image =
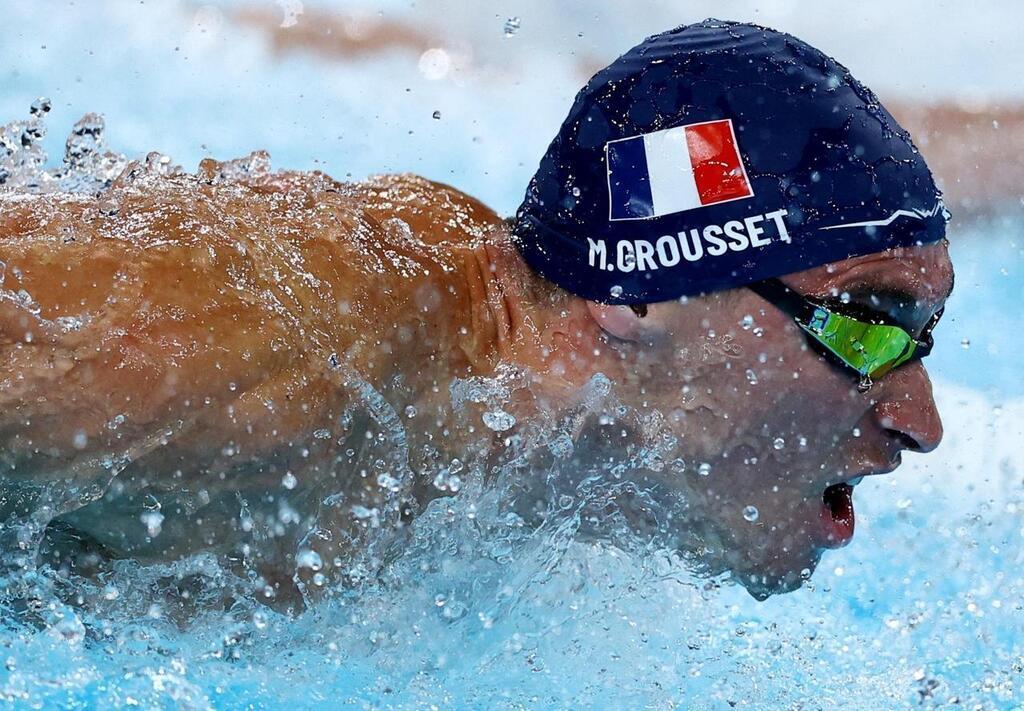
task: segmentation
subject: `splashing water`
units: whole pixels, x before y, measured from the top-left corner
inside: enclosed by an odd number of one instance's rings
[[[895,505],[909,484],[868,484],[862,537],[802,590],[758,605],[722,576],[697,575],[664,522],[688,520],[688,503],[637,485],[637,473],[676,469],[700,483],[718,474],[709,461],[677,466],[659,420],[619,403],[613,382],[599,375],[576,393],[569,407],[522,414],[521,402],[535,400],[529,373],[501,367],[492,376],[459,378],[430,405],[392,405],[404,384],[373,385],[333,352],[322,353],[334,380],[354,403],[299,447],[334,446],[340,462],[360,461],[379,494],[372,500],[353,499],[345,489],[310,490],[311,471],[275,471],[272,514],[250,497],[231,498],[222,524],[263,532],[265,545],[277,530],[307,529],[292,544],[306,610],[291,616],[269,598],[259,572],[210,551],[189,552],[170,561],[98,560],[102,545],[59,523],[62,513],[80,510],[117,492],[132,461],[175,440],[178,429],[161,427],[104,452],[96,467],[27,488],[2,527],[4,660],[0,696],[8,704],[73,707],[297,705],[557,707],[580,703],[624,707],[824,706],[855,698],[864,707],[1019,704],[1022,664],[1020,547],[1021,525],[1019,436],[1024,404],[1005,400],[996,418],[985,395],[948,385],[938,387],[941,409],[960,413],[940,470],[915,458],[901,476],[915,482],[927,504]],[[276,179],[265,152],[228,162],[205,161],[196,175],[185,174],[159,153],[134,162],[103,147],[103,119],[91,113],[74,125],[62,165],[49,170],[39,144],[49,103],[40,100],[27,119],[0,127],[0,199],[16,201],[27,195],[90,195],[106,219],[127,219],[122,183],[144,182],[149,190],[195,190],[202,183],[234,190]],[[640,432],[640,443],[624,456],[581,471],[571,466],[580,432],[594,425]],[[366,541],[365,553],[347,562],[343,581],[326,576],[331,563],[318,546],[337,510],[349,515]],[[133,520],[139,532],[157,541],[174,536],[175,507],[217,509],[201,488],[181,501],[142,498]],[[262,254],[266,269],[315,280],[292,253]],[[424,508],[409,518],[402,509],[411,487],[433,489]],[[313,522],[296,510],[301,495],[321,498]],[[103,426],[114,437],[132,427],[132,417],[119,414]],[[416,425],[443,418],[434,440],[416,436]],[[443,456],[442,440],[467,432],[455,457]],[[750,526],[760,525],[756,506],[735,512]],[[70,545],[82,550],[71,566],[58,552]],[[657,521],[646,528],[634,525],[638,509]],[[288,295],[253,292],[286,305]]]
[[[60,192],[96,194],[108,187],[126,166],[127,161],[123,155],[104,150],[104,120],[99,114],[87,113],[74,126],[67,140],[62,168],[50,171],[45,168],[47,158],[40,143],[46,132],[44,118],[51,108],[51,101],[41,97],[32,104],[29,120],[15,121],[0,127],[0,189],[29,193]]]

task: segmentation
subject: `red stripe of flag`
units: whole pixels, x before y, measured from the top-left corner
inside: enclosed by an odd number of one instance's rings
[[[743,169],[729,120],[719,120],[685,127],[686,138],[698,194],[702,205],[706,205],[751,196],[752,190]]]

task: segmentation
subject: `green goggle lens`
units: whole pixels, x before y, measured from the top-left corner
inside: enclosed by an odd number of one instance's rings
[[[798,325],[817,342],[862,376],[870,378],[880,378],[894,368],[911,359],[915,352],[917,345],[909,333],[899,327],[885,324],[866,323],[819,307],[814,309],[812,316],[806,321],[798,321]]]

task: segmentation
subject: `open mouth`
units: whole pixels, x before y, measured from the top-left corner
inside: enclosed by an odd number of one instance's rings
[[[852,498],[853,494],[853,485],[849,483],[839,483],[827,487],[823,494],[823,502],[821,517],[826,529],[827,539],[827,548],[838,548],[847,544],[853,537],[855,525],[855,516]]]

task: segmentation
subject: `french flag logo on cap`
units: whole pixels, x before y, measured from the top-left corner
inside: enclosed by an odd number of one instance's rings
[[[605,146],[610,204],[610,221],[652,218],[720,203],[752,197],[753,192],[737,147],[737,142],[731,119],[723,119],[680,126],[608,142]]]

